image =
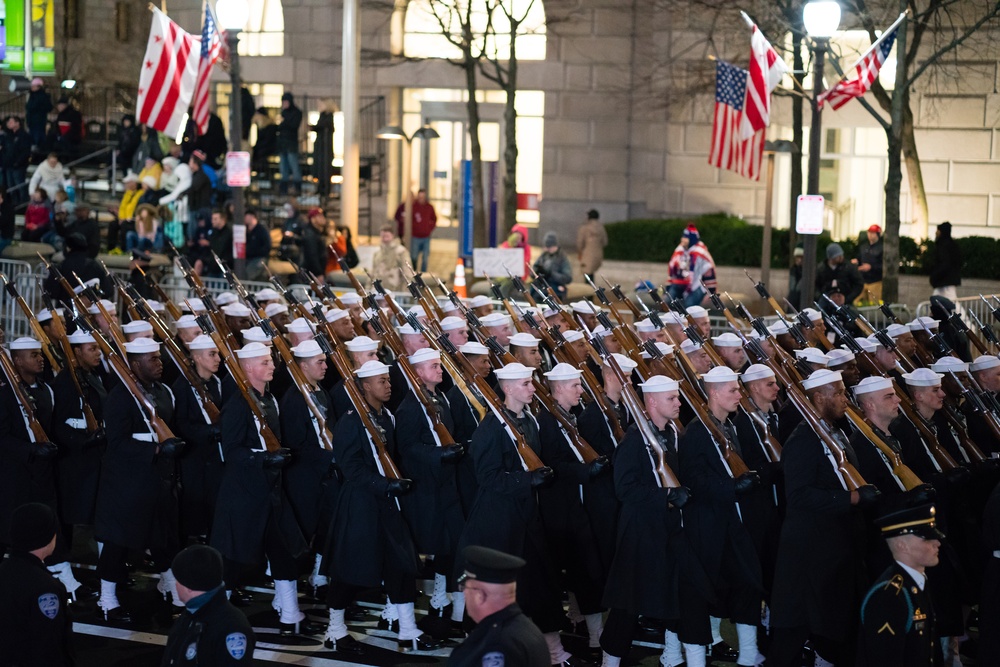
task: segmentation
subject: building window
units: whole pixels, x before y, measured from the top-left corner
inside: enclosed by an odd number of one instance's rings
[[[249,15],[245,30],[240,33],[238,51],[240,56],[279,56],[284,55],[284,26],[281,0],[247,0]]]
[[[461,51],[449,41],[448,33],[460,35],[460,18],[454,10],[455,4],[429,0],[410,0],[405,14],[403,52],[405,57],[461,59]],[[525,17],[517,31],[516,51],[518,60],[544,60],[546,47],[545,13],[541,0],[500,0],[515,18]],[[491,30],[486,34],[486,27],[490,22],[486,7],[494,4],[479,0],[473,10],[472,23],[479,52],[485,45],[485,55],[503,60],[509,59],[510,47],[510,22],[500,6],[493,9]]]
[[[280,112],[281,98],[284,92],[284,86],[280,84],[245,83],[246,87],[254,98],[256,108],[265,107],[271,112],[272,119],[276,121]],[[214,84],[216,105],[215,112],[222,121],[228,136],[229,130],[230,101],[232,88],[229,82],[219,82]],[[252,146],[256,144],[256,125],[252,125],[248,144]]]

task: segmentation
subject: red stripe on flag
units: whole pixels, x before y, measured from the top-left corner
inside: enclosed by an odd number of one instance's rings
[[[182,38],[179,51],[175,61],[175,68],[169,89],[157,119],[157,124],[167,125],[173,114],[181,92],[183,74],[187,66],[187,61],[190,55],[193,40],[189,38]],[[176,24],[171,24],[172,33],[176,31]]]
[[[172,59],[173,41],[176,36],[173,22],[169,22],[167,32],[164,36],[162,48],[156,64],[156,69],[150,83],[147,87],[147,94],[140,115],[140,122],[150,125],[150,117],[154,110],[157,102],[162,93],[163,85]]]

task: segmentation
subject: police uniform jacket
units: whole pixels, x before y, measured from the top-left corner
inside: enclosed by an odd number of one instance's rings
[[[103,460],[97,501],[95,535],[98,540],[134,549],[144,549],[149,546],[176,547],[176,500],[172,493],[176,463],[172,458],[157,454],[158,440],[135,399],[123,383],[119,383],[108,395],[105,411],[108,446]],[[172,393],[168,387],[157,382],[144,388],[159,416],[167,424],[172,426],[174,406]]]
[[[67,615],[64,601],[67,595],[64,586],[49,573],[41,560],[28,552],[14,551],[0,566],[0,664],[12,667],[68,667],[74,664],[72,645],[72,622]]]
[[[928,667],[941,664],[939,644],[935,636],[935,615],[928,589],[921,590],[908,572],[895,561],[870,588],[861,606],[861,627],[858,644],[857,663],[859,667]]]
[[[254,663],[253,656],[256,640],[253,630],[245,615],[228,601],[222,588],[205,594],[212,597],[193,613],[187,609],[174,623],[168,636],[161,667],[194,665],[210,666],[238,665],[250,665]]]
[[[549,653],[544,637],[538,628],[520,609],[515,603],[483,619],[460,645],[453,650],[446,664],[452,667],[547,667],[550,662]]]
[[[283,471],[286,494],[307,540],[311,539],[321,526],[320,520],[321,514],[329,520],[330,515],[328,508],[335,500],[339,485],[331,465],[334,461],[333,451],[324,449],[319,439],[317,422],[298,388],[294,385],[285,394],[281,401],[280,418],[283,445],[293,450],[293,458]],[[312,392],[314,400],[322,413],[328,420],[330,397],[324,390]],[[327,420],[327,427],[332,433],[333,422]]]
[[[264,468],[266,448],[260,436],[256,420],[248,404],[241,394],[234,394],[224,403],[221,415],[223,452],[225,464],[212,526],[211,545],[220,551],[223,556],[239,563],[250,564],[261,562],[264,556],[263,547],[268,523],[273,522],[281,535],[288,553],[296,557],[305,552],[306,543],[283,489],[281,468]],[[262,406],[265,419],[280,443],[282,439],[277,403],[270,393],[259,394],[251,386],[251,390]]]
[[[102,459],[106,446],[106,437],[95,440],[87,432],[83,411],[83,400],[89,405],[99,425],[103,428],[103,407],[108,394],[99,378],[93,373],[80,371],[78,375],[84,398],[79,395],[70,374],[73,370],[67,366],[56,377],[52,386],[55,399],[51,437],[59,446],[59,453],[56,461],[57,481],[61,520],[68,524],[93,524]]]
[[[23,414],[11,387],[4,379],[0,392],[0,540],[7,541],[10,517],[14,509],[22,504],[30,502],[42,502],[56,509],[56,492],[53,459],[37,457],[33,453],[37,446],[31,440]],[[48,436],[52,438],[51,425],[53,398],[48,385],[39,381],[32,387],[27,388],[26,392],[33,404],[35,415]]]
[[[405,475],[414,480],[413,490],[401,499],[402,509],[413,534],[415,544],[419,552],[442,556],[454,554],[463,529],[465,520],[457,480],[457,462],[441,462],[442,449],[430,424],[430,419],[424,407],[411,390],[402,401],[396,414],[396,440],[400,457],[399,463]],[[455,428],[447,398],[439,392],[433,395],[441,421],[450,434]]]
[[[223,471],[223,460],[220,441],[221,425],[211,423],[195,389],[182,374],[174,381],[172,388],[176,403],[175,433],[185,441],[186,445],[179,459],[180,472],[183,488],[181,511],[184,527],[189,535],[202,535],[207,533],[210,526],[215,502]],[[212,375],[204,384],[205,391],[211,401],[218,407],[222,407],[222,384],[218,376]]]
[[[375,587],[380,586],[387,572],[415,576],[418,567],[416,550],[396,498],[387,495],[388,482],[378,461],[375,448],[359,415],[353,409],[340,418],[333,430],[334,456],[342,472],[343,480],[327,542],[323,567],[331,577],[341,582],[358,586]],[[394,417],[384,408],[373,419],[383,431],[389,456],[398,464],[394,433]]]

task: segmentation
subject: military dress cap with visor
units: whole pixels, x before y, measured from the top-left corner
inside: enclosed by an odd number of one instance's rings
[[[888,538],[906,535],[915,535],[926,540],[942,540],[946,537],[936,526],[936,507],[929,503],[921,505],[894,510],[880,516],[875,520],[875,524],[880,530],[882,537]]]
[[[498,550],[476,545],[470,545],[465,548],[462,553],[465,560],[465,572],[459,578],[459,584],[471,579],[485,583],[498,584],[507,584],[515,582],[519,572],[526,564],[525,560]]]

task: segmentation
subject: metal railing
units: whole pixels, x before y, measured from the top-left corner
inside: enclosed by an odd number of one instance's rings
[[[972,297],[963,297],[959,298],[954,301],[958,311],[968,326],[976,329],[976,325],[973,319],[968,313],[973,313],[984,323],[988,323],[997,324],[993,320],[993,316],[992,312],[996,306],[991,306],[986,303],[978,296]],[[922,301],[917,305],[916,312],[916,316],[931,316],[930,301]],[[1000,295],[988,294],[983,294],[988,299],[995,297],[1000,298]]]

